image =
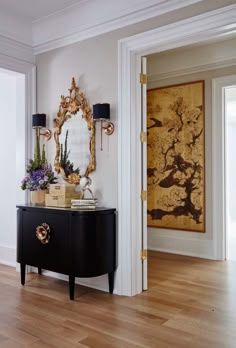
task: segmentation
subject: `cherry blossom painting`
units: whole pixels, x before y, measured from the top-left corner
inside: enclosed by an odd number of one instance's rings
[[[195,81],[189,83],[152,89],[147,91],[147,169],[148,185],[147,206],[148,226],[152,227],[188,231],[205,232],[205,172],[204,149],[204,81]]]

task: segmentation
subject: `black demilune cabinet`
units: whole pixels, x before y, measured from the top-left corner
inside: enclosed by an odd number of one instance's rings
[[[104,274],[108,274],[109,288],[110,293],[113,293],[114,283],[114,275],[117,265],[117,257],[116,214],[115,209],[97,208],[94,210],[80,210],[57,208],[53,208],[25,205],[19,205],[17,212],[17,261],[21,266],[21,284],[25,285],[25,269],[26,265],[34,266],[38,268],[38,274],[43,269],[69,275],[69,287],[70,299],[74,299],[74,291],[75,277],[96,277]]]

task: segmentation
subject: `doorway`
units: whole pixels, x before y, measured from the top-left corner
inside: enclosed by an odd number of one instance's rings
[[[117,291],[121,295],[127,295],[131,296],[142,292],[142,258],[140,257],[142,248],[142,206],[140,196],[142,179],[141,174],[141,147],[140,143],[141,121],[141,87],[139,83],[140,79],[141,65],[141,57],[156,52],[161,52],[172,48],[204,41],[233,31],[236,25],[233,15],[236,14],[236,7],[229,6],[220,11],[212,11],[200,16],[192,17],[191,20],[185,20],[149,31],[144,33],[120,40],[119,42],[118,103],[118,125],[119,129],[118,142],[118,207],[119,215],[118,220],[119,266],[116,274],[118,287]],[[217,219],[220,216],[214,216],[213,226],[214,234],[211,241],[214,245],[206,243],[205,246],[206,250],[212,249],[212,258],[219,259],[220,243],[216,242],[215,234],[218,233],[216,225],[219,226]],[[214,186],[217,180],[213,178]],[[218,199],[212,202],[218,203]],[[181,239],[177,242],[181,243]]]
[[[25,171],[26,137],[25,97],[25,74],[4,69],[0,69],[0,94],[1,116],[1,130],[0,145],[1,161],[0,188],[2,203],[0,213],[1,226],[0,237],[1,262],[15,267],[16,253],[16,203],[21,203],[25,202],[25,194],[20,187]]]
[[[236,186],[235,182],[236,174],[235,147],[236,149],[236,85],[234,86],[225,87],[224,92],[225,116],[226,138],[225,136],[226,148],[226,259],[236,261]]]

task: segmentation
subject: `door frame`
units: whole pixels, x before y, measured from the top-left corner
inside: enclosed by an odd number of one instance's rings
[[[19,73],[25,75],[25,128],[26,126],[25,133],[25,165],[27,165],[27,160],[32,157],[32,116],[36,111],[36,65],[33,63],[27,62],[23,60],[11,57],[6,56],[0,53],[0,68],[5,69]],[[25,202],[28,203],[29,199],[29,195],[27,191],[25,194]]]
[[[123,39],[118,42],[118,127],[119,131],[118,138],[118,221],[119,265],[116,276],[119,294],[131,296],[142,292],[142,263],[140,259],[140,253],[142,245],[141,230],[142,223],[140,193],[141,191],[141,148],[139,138],[141,127],[140,116],[141,118],[141,107],[139,78],[141,63],[141,57],[150,54],[163,51],[170,49],[208,40],[217,36],[224,35],[233,31],[236,27],[235,19],[236,15],[236,4],[229,6],[152,30],[130,37]],[[219,251],[215,245],[215,259],[219,258]],[[213,215],[216,219],[217,214]]]
[[[212,186],[213,192],[213,229],[215,237],[215,254],[217,259],[221,260],[225,260],[227,255],[226,249],[227,247],[227,217],[226,176],[226,143],[225,139],[226,133],[225,97],[224,93],[226,88],[236,84],[236,75],[222,77],[213,79],[212,84],[212,156],[213,164],[212,164],[213,178]]]
[[[32,114],[36,112],[36,67],[34,63],[32,63],[0,53],[0,68],[16,72],[25,75],[25,145],[24,150],[25,154],[25,158],[21,158],[25,165],[27,164],[27,160],[32,157]],[[0,245],[1,263],[11,266],[16,267],[16,259],[15,255],[17,250],[4,245]],[[29,195],[26,191],[25,196],[25,202],[28,203]]]
[[[32,63],[15,58],[7,56],[0,54],[0,68],[5,69],[19,73],[24,74],[25,76],[25,127],[26,125],[25,134],[25,166],[27,163],[27,159],[31,158],[32,156],[32,114],[36,112],[36,65]],[[29,196],[27,191],[25,197],[25,202],[28,203]]]

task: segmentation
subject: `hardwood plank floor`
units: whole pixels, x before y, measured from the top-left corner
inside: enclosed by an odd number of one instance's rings
[[[75,302],[68,300],[68,284],[60,280],[34,274],[27,275],[27,282],[23,288],[20,284],[20,276],[14,269],[0,264],[0,348],[19,348],[23,347],[42,348],[71,348],[75,347],[82,348],[90,347],[103,348],[131,348],[135,347],[182,348],[236,348],[236,262],[219,262],[155,252],[149,252],[149,290],[135,297],[123,297],[109,294],[80,286],[76,286]]]

